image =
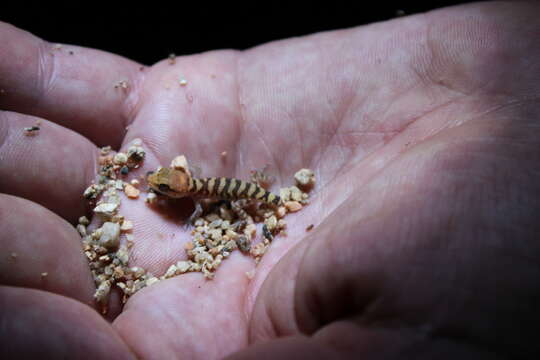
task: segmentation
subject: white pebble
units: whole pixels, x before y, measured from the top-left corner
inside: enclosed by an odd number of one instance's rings
[[[315,176],[313,171],[309,169],[304,168],[295,173],[294,178],[298,186],[303,187],[304,189],[313,187],[315,183]]]
[[[114,249],[118,248],[120,240],[120,225],[116,223],[109,222],[105,222],[101,228],[102,232],[98,242],[102,246],[108,249]]]
[[[265,223],[269,231],[272,231],[276,228],[277,224],[277,220],[276,216],[273,215],[266,219]]]
[[[150,286],[160,281],[159,279],[155,277],[152,277],[146,280],[146,286]]]
[[[145,200],[146,203],[151,204],[155,203],[157,200],[157,195],[154,193],[148,193]]]
[[[178,261],[176,265],[177,269],[177,271],[181,274],[189,271],[191,265],[190,264],[188,261]]]
[[[94,297],[95,298],[97,302],[102,303],[106,300],[110,292],[111,285],[110,281],[103,281],[98,287],[95,292]]]
[[[114,155],[113,161],[115,164],[122,165],[126,164],[128,160],[128,158],[127,154],[120,152]]]
[[[302,199],[302,192],[298,187],[294,186],[293,186],[289,188],[290,190],[290,200],[295,201],[301,201]]]
[[[93,211],[98,215],[107,218],[112,217],[117,209],[119,205],[120,204],[112,203],[103,203],[95,207]]]

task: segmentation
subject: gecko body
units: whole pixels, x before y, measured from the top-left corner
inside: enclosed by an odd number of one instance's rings
[[[268,204],[277,205],[281,204],[281,198],[273,193],[266,190],[255,183],[233,178],[219,177],[194,178],[184,171],[172,168],[167,168],[163,167],[154,172],[147,173],[147,181],[150,188],[160,194],[173,198],[192,197],[215,198],[227,200],[252,199],[264,202]]]

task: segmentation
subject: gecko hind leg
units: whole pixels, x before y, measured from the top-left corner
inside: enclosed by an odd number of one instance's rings
[[[195,201],[195,208],[193,212],[190,216],[186,222],[185,226],[194,226],[195,221],[203,214],[204,210],[202,206],[200,201]]]
[[[240,200],[232,201],[231,204],[231,209],[235,214],[240,221],[244,221],[246,224],[250,224],[254,223],[252,218],[247,212],[244,208],[250,201],[246,199],[242,199]]]

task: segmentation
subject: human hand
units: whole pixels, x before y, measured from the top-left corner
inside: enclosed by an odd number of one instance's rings
[[[0,59],[0,105],[5,111],[0,114],[1,163],[0,208],[2,243],[1,302],[5,354],[64,357],[220,358],[240,350],[230,358],[268,357],[300,354],[322,359],[332,356],[431,358],[522,356],[539,352],[532,329],[539,317],[534,311],[539,292],[538,248],[538,157],[539,27],[535,19],[538,5],[484,3],[449,9],[348,30],[273,43],[244,52],[222,51],[178,58],[173,66],[167,60],[148,68],[102,52],[68,46],[58,49],[8,25],[0,25],[4,45]],[[270,162],[280,185],[288,185],[293,173],[304,166],[315,169],[318,182],[310,206],[288,217],[288,236],[276,238],[250,281],[244,274],[254,268],[252,260],[235,251],[209,282],[197,273],[184,274],[146,288],[134,295],[111,324],[89,307],[95,290],[78,234],[65,220],[73,222],[86,210],[80,194],[96,174],[97,146],[110,145],[123,149],[135,138],[141,138],[148,155],[137,176],[167,163],[180,152],[201,166],[204,175],[246,178],[249,171]],[[159,274],[182,257],[187,231],[141,202],[124,199],[120,212],[135,223],[134,264]],[[39,136],[25,137],[21,128],[35,124],[34,115],[43,118]],[[119,80],[127,80],[128,90],[113,87]],[[185,88],[177,84],[181,76],[189,80]],[[220,151],[228,151],[227,162],[220,160]],[[311,223],[317,225],[310,233],[304,230]]]

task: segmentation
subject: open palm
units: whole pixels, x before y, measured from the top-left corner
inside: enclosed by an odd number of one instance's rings
[[[5,354],[111,358],[220,358],[243,349],[238,358],[300,354],[323,358],[341,355],[382,357],[507,356],[540,351],[532,332],[516,333],[516,322],[525,330],[540,320],[533,310],[539,293],[539,225],[535,222],[540,206],[538,135],[540,80],[540,27],[534,16],[539,6],[488,3],[454,8],[358,28],[272,43],[245,52],[219,51],[162,61],[149,69],[110,54],[71,46],[55,47],[6,24],[0,24],[3,47],[0,59],[0,122],[0,201],[2,334]],[[94,285],[73,223],[86,209],[80,194],[96,174],[98,146],[109,145],[124,150],[137,137],[148,152],[143,166],[129,176],[137,177],[183,153],[201,168],[203,175],[248,178],[250,170],[269,164],[278,186],[290,186],[293,173],[304,166],[314,170],[318,181],[310,205],[299,213],[288,215],[287,237],[277,237],[251,280],[244,274],[254,268],[253,260],[235,251],[209,282],[199,273],[189,273],[152,285],[135,294],[110,324],[91,308]],[[183,246],[189,237],[179,217],[166,217],[141,201],[123,199],[120,213],[135,223],[130,265],[142,266],[158,276],[184,256]],[[42,118],[40,135],[28,138],[21,129],[35,124],[37,117]],[[128,88],[114,85],[123,80]]]

